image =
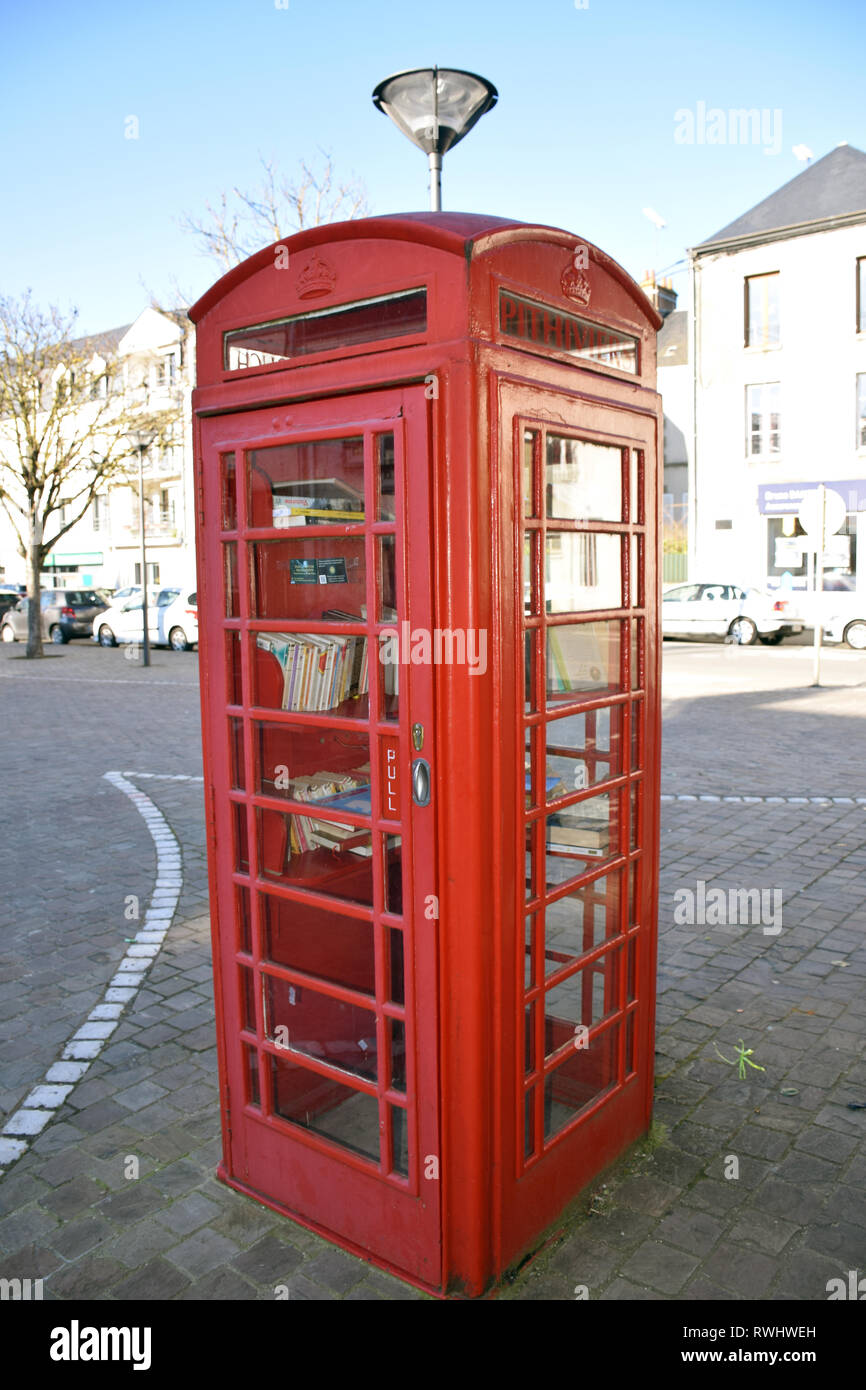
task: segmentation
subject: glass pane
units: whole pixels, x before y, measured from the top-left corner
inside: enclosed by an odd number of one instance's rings
[[[401,915],[403,908],[402,863],[401,840],[399,836],[384,836],[383,841],[385,861],[384,886],[385,910],[396,915]]]
[[[248,888],[236,885],[236,896],[238,932],[238,947],[242,951],[252,955],[251,909],[250,904],[250,893]]]
[[[626,1002],[630,1003],[636,999],[637,961],[638,934],[634,934],[627,942],[627,965]]]
[[[228,618],[240,616],[237,561],[237,544],[233,542],[224,544],[225,590],[225,613]]]
[[[525,1097],[524,1112],[525,1137],[524,1144],[524,1157],[528,1159],[535,1151],[535,1104],[536,1088],[532,1087]]]
[[[352,718],[366,719],[368,705],[369,679],[366,638],[360,635],[262,632],[253,635],[253,676],[254,702],[259,706],[299,712],[328,712]]]
[[[592,1047],[592,1042],[583,1030],[589,1030],[615,1008],[615,986],[612,957],[603,957],[590,967],[577,971],[547,991],[545,998],[545,1056],[549,1057],[565,1045],[571,1044],[577,1050]]]
[[[630,477],[631,517],[632,523],[643,524],[643,450],[630,449]]]
[[[305,1054],[371,1080],[377,1079],[376,1012],[319,993],[309,988],[267,975],[265,981],[266,1036],[278,1046]]]
[[[371,922],[342,915],[332,910],[290,901],[268,894],[260,894],[259,899],[262,917],[263,949],[267,960],[371,996],[375,994],[375,971],[373,929]]]
[[[633,701],[631,709],[631,766],[633,770],[639,770],[642,766],[642,715],[643,701]]]
[[[371,831],[319,818],[295,816],[258,808],[257,813],[262,872],[264,877],[371,906],[373,898]]]
[[[395,538],[392,534],[377,538],[377,573],[378,583],[377,614],[379,621],[391,623],[396,622],[396,563]]]
[[[227,685],[227,699],[229,704],[238,705],[243,705],[242,686],[241,653],[241,633],[236,631],[229,631],[226,635]]]
[[[620,775],[622,771],[622,734],[623,714],[621,705],[603,707],[550,720],[546,727],[546,798],[548,802]]]
[[[597,533],[560,533],[547,534],[545,548],[545,609],[549,613],[582,612],[623,607],[621,560],[622,543],[619,536]]]
[[[525,614],[537,615],[539,610],[536,588],[536,577],[534,555],[538,541],[538,534],[533,532],[524,535],[522,555],[522,567],[524,606]]]
[[[605,792],[546,818],[546,880],[548,889],[555,888],[607,858],[617,853],[617,839],[612,821],[612,812],[616,802],[616,793],[613,799]]]
[[[364,453],[362,436],[279,445],[249,453],[249,524],[254,527],[308,527],[324,524],[360,523],[364,521]]]
[[[537,952],[538,916],[531,915],[525,918],[524,970],[524,988],[529,989],[534,981],[534,969],[533,964],[534,952]]]
[[[405,1003],[404,960],[404,952],[403,931],[397,928],[388,928],[390,979],[390,986],[389,997],[391,1002],[401,1005]]]
[[[536,1006],[534,1002],[526,1006],[524,1013],[524,1049],[525,1071],[528,1075],[535,1069],[535,1026]]]
[[[224,333],[224,364],[230,370],[250,369],[312,353],[331,352],[375,340],[423,333],[426,328],[426,289],[413,289],[308,312]],[[334,288],[334,277],[321,260],[312,260],[302,271],[310,285],[307,294],[329,293]]]
[[[239,983],[241,995],[241,1013],[242,1027],[254,1033],[256,1029],[254,995],[254,974],[251,968],[239,965]]]
[[[242,790],[246,789],[244,742],[244,723],[242,719],[229,718],[229,732],[231,776],[231,784],[233,788]]]
[[[378,484],[377,491],[377,513],[379,521],[391,521],[395,519],[395,457],[394,434],[388,433],[376,437],[375,446],[376,451]]]
[[[604,1032],[601,1037],[591,1041],[589,1047],[582,1049],[572,1049],[565,1054],[564,1061],[546,1078],[544,1092],[544,1133],[547,1140],[564,1128],[586,1106],[616,1085],[616,1049],[619,1024],[615,1024]]]
[[[375,1161],[379,1159],[379,1116],[376,1098],[309,1070],[293,1062],[271,1057],[272,1079],[275,1114]]]
[[[640,783],[636,782],[631,785],[630,839],[630,847],[633,852],[637,848],[641,838],[640,809],[641,798],[640,793]]]
[[[392,1142],[392,1171],[403,1177],[408,1177],[409,1167],[407,1114],[405,1109],[397,1106],[389,1106],[391,1118]]]
[[[535,654],[539,637],[536,632],[526,632],[525,637],[525,708],[527,712],[535,711],[538,706]]]
[[[366,572],[363,537],[326,538],[307,536],[303,540],[259,542],[251,546],[253,583],[252,614],[257,617],[296,621],[362,621],[362,608],[366,599]]]
[[[246,1065],[246,1095],[247,1103],[257,1106],[261,1104],[260,1095],[258,1058],[256,1049],[244,1043],[243,1048]]]
[[[630,1075],[635,1069],[634,1062],[634,1046],[636,1013],[634,1011],[627,1016],[625,1023],[625,1072],[626,1076]]]
[[[527,900],[537,895],[537,888],[534,892],[534,887],[537,874],[533,872],[533,842],[535,834],[535,821],[526,825],[525,842],[525,892]]]
[[[545,976],[550,975],[570,964],[577,957],[619,934],[620,926],[621,872],[615,872],[574,889],[567,895],[548,905],[545,910]]]
[[[235,530],[237,526],[237,483],[235,457],[234,452],[223,456],[222,461],[222,530]]]
[[[643,921],[641,895],[641,859],[631,862],[630,869],[629,912],[628,919],[630,928],[639,925]]]
[[[538,800],[537,783],[538,779],[534,777],[533,762],[533,748],[537,746],[539,735],[539,730],[526,728],[525,733],[525,805],[527,809],[536,805]]]
[[[632,619],[631,626],[631,686],[632,690],[641,689],[643,685],[643,632],[644,622],[642,618]]]
[[[547,631],[546,683],[548,704],[560,701],[572,701],[581,693],[599,694],[618,690],[620,682],[621,621],[616,620],[559,625]]]
[[[522,471],[523,477],[523,510],[525,516],[538,516],[534,498],[533,473],[533,464],[536,452],[536,442],[538,438],[538,432],[533,430],[524,430],[523,437]]]
[[[247,814],[246,806],[238,803],[232,803],[232,809],[234,828],[235,854],[235,865],[238,872],[249,873],[249,860]]]
[[[305,802],[320,802],[330,807],[365,815],[369,814],[370,754],[368,737],[360,732],[297,724],[285,724],[256,721],[253,725],[253,735],[256,752],[256,791],[263,794]],[[362,788],[360,799],[351,795]]]
[[[402,1020],[388,1019],[387,1023],[390,1051],[391,1085],[394,1090],[406,1092],[406,1044],[405,1025]]]
[[[605,445],[548,433],[546,442],[545,491],[546,513],[548,517],[572,520],[622,521],[622,448],[615,446]]]

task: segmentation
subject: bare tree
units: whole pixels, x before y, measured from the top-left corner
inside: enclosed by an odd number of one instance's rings
[[[181,228],[198,237],[201,252],[228,270],[258,250],[292,233],[314,225],[366,216],[369,212],[364,185],[357,180],[341,181],[336,176],[331,155],[322,151],[322,165],[318,170],[301,159],[299,176],[293,181],[279,174],[273,162],[261,158],[262,176],[260,185],[252,192],[244,192],[235,186],[230,194],[222,193],[216,206],[207,202],[205,216],[198,218],[187,215],[180,222]]]
[[[107,479],[126,473],[132,466],[129,430],[146,428],[154,432],[156,444],[169,445],[180,422],[179,410],[147,411],[145,387],[124,387],[119,360],[102,338],[72,338],[77,311],[67,314],[52,306],[45,311],[33,303],[29,290],[21,300],[0,297],[0,503],[14,529],[20,554],[27,560],[28,624],[27,657],[42,657],[40,579],[48,555],[61,537],[81,520]]]

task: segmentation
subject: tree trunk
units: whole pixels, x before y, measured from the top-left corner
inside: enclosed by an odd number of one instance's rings
[[[26,652],[27,658],[43,658],[41,623],[41,589],[40,578],[43,565],[42,525],[40,516],[35,511],[31,513],[28,552],[28,573],[27,577],[28,605],[28,630]]]

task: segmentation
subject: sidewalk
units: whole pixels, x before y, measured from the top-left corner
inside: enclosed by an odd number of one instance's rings
[[[497,1295],[510,1299],[665,1299],[826,1299],[826,1281],[866,1267],[866,1108],[866,1065],[866,802],[866,782],[864,690],[764,692],[747,687],[699,697],[673,679],[666,711],[665,796],[826,797],[810,801],[663,801],[656,1122],[652,1136],[580,1200],[540,1255]],[[140,781],[183,845],[184,884],[177,915],[148,978],[100,1056],[32,1147],[0,1179],[0,1278],[43,1278],[48,1299],[273,1299],[278,1285],[293,1299],[416,1299],[424,1295],[215,1182],[220,1145],[200,782]],[[675,923],[676,895],[700,883],[710,888],[781,888],[783,930]],[[17,1103],[28,1086],[26,1037],[58,1017],[48,984],[48,998],[29,1000],[20,1052],[21,1079],[8,1104]],[[741,1039],[762,1071],[727,1065]],[[0,985],[0,1013],[10,1019],[21,1002]],[[139,1180],[123,1176],[129,1156],[140,1159]],[[122,947],[107,945],[106,981]],[[143,855],[148,834],[142,827],[135,840]]]

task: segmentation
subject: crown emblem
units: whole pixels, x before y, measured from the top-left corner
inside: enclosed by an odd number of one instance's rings
[[[591,286],[586,271],[576,268],[570,261],[563,271],[561,278],[561,286],[564,294],[584,307],[589,306],[591,295]]]
[[[322,296],[331,292],[335,285],[337,277],[334,269],[316,253],[299,273],[296,279],[296,288],[300,298],[305,299]]]

